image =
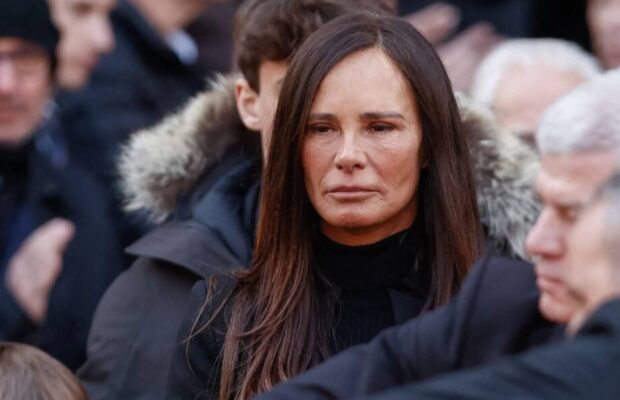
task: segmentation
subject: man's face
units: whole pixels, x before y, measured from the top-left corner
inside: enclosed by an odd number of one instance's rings
[[[565,268],[565,281],[567,287],[583,308],[590,310],[595,308],[610,297],[617,296],[620,288],[617,281],[617,273],[613,273],[619,268],[613,268],[605,242],[605,236],[606,220],[608,207],[618,207],[619,205],[609,203],[603,199],[599,198],[583,209],[573,227],[567,234],[567,250]]]
[[[61,87],[69,89],[78,89],[87,83],[91,73],[101,56],[111,51],[114,45],[114,38],[109,17],[110,12],[116,4],[116,0],[49,0],[51,7],[53,18],[61,33],[61,39],[58,49],[58,65],[57,72],[58,82]]]
[[[50,60],[45,50],[33,43],[16,38],[0,37],[0,146],[7,147],[17,146],[28,138],[41,122],[45,106],[51,97],[52,85],[50,70]]]
[[[577,303],[569,294],[565,282],[566,265],[573,256],[569,251],[568,235],[575,227],[579,211],[587,204],[597,187],[609,177],[614,170],[617,154],[610,152],[585,152],[581,153],[556,155],[544,153],[541,159],[541,168],[537,177],[536,188],[543,202],[543,209],[535,225],[529,233],[526,245],[528,251],[536,260],[537,285],[541,293],[539,308],[547,319],[561,323],[567,323],[579,307]]]
[[[269,147],[271,132],[279,95],[283,80],[287,71],[288,63],[284,61],[263,61],[259,68],[259,93],[251,88],[245,79],[238,80],[236,89],[237,107],[244,124],[247,128],[254,131],[260,132],[263,157],[266,159]]]
[[[562,70],[540,63],[533,65],[514,65],[508,68],[500,80],[492,103],[492,107],[496,114],[500,125],[509,131],[518,135],[528,142],[533,143],[540,118],[544,111],[554,102],[584,81],[584,77],[578,71]]]
[[[588,0],[587,17],[588,21],[588,25],[592,39],[593,48],[594,52],[604,66],[609,69],[620,66],[620,40],[617,39],[620,35],[620,0]]]

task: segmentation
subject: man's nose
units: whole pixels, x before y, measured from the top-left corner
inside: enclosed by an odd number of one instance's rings
[[[564,249],[562,238],[562,227],[557,219],[554,215],[552,210],[547,209],[543,209],[538,219],[533,227],[528,234],[526,242],[526,248],[529,254],[533,256],[550,258],[562,256]]]
[[[360,140],[354,132],[343,132],[340,139],[338,152],[335,161],[337,168],[347,171],[351,171],[357,168],[364,168],[365,164],[365,153],[360,142]]]
[[[0,58],[0,93],[5,95],[13,93],[17,87],[18,79],[16,70],[13,61],[5,58]]]

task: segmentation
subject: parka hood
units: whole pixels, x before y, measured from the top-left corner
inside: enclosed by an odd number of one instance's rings
[[[136,132],[124,147],[120,159],[121,188],[125,201],[126,210],[146,212],[154,222],[162,222],[175,210],[180,198],[191,192],[205,175],[219,162],[228,151],[242,143],[249,137],[256,138],[257,133],[249,131],[242,123],[237,112],[234,94],[234,85],[237,75],[219,76],[209,88],[189,101],[183,108],[154,127]],[[533,190],[533,185],[538,166],[538,158],[535,151],[515,137],[498,127],[491,112],[462,95],[457,95],[460,112],[475,168],[475,175],[478,193],[478,206],[482,222],[486,230],[488,246],[505,254],[529,259],[524,248],[526,235],[538,216],[540,203]]]

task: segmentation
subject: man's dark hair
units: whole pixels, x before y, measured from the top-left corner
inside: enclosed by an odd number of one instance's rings
[[[248,82],[251,88],[257,92],[260,90],[258,77],[260,64],[265,61],[285,61],[291,58],[296,50],[307,37],[325,23],[348,12],[364,9],[372,11],[392,13],[395,11],[385,2],[379,2],[375,0],[247,0],[241,7],[235,17],[234,42],[235,56],[235,64]]]

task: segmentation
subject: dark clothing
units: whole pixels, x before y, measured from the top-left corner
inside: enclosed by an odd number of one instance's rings
[[[334,330],[335,342],[331,347],[334,353],[372,339],[383,329],[405,321],[418,315],[424,306],[429,289],[428,268],[417,262],[420,251],[421,224],[416,223],[411,228],[370,245],[353,247],[337,244],[319,235],[313,242],[313,252],[316,256],[316,270],[326,283],[317,285],[318,297],[327,305],[321,314],[327,318]],[[195,325],[196,318],[209,293],[209,282],[201,281],[193,288],[191,306],[179,331],[178,345],[171,367],[167,399],[217,398],[219,377],[221,372],[221,354],[228,325],[229,303],[215,317],[214,322],[188,342],[184,342],[192,333],[192,326],[204,326],[229,296],[235,284],[235,280],[228,277],[220,277],[221,286],[212,302],[207,306]],[[324,285],[333,290],[326,293]]]
[[[111,53],[103,57],[93,72],[88,85],[78,92],[64,93],[59,98],[67,131],[70,150],[79,157],[78,161],[91,170],[111,188],[115,187],[116,164],[119,148],[133,132],[154,124],[186,102],[189,98],[204,87],[205,73],[194,65],[185,65],[140,13],[127,0],[121,0],[112,14],[112,22],[115,38],[115,48]]]
[[[71,368],[76,368],[84,361],[87,334],[95,308],[103,292],[123,268],[121,248],[116,236],[116,226],[111,223],[111,203],[96,179],[73,163],[63,147],[61,131],[53,118],[30,142],[18,151],[21,162],[16,158],[8,166],[5,160],[0,171],[0,197],[3,207],[0,211],[1,226],[0,261],[0,326],[0,340],[27,342],[41,348]],[[46,316],[41,326],[35,326],[15,302],[4,283],[6,268],[11,258],[27,238],[41,225],[55,217],[65,218],[75,224],[76,234],[66,249],[62,262],[62,271],[51,292]]]
[[[506,359],[489,366],[444,376],[430,381],[393,389],[387,392],[368,397],[360,396],[355,399],[382,400],[410,399],[429,400],[453,399],[466,400],[501,400],[505,399],[544,400],[560,399],[565,400],[617,400],[620,396],[620,304],[620,300],[614,300],[604,305],[591,316],[574,339],[533,350],[517,357]]]
[[[258,184],[256,162],[236,154],[228,156],[205,180],[196,203],[188,202],[193,215],[187,220],[167,223],[157,228],[129,248],[130,253],[140,257],[133,266],[119,277],[105,294],[97,311],[89,339],[88,360],[78,374],[92,399],[160,399],[164,397],[169,368],[178,329],[188,304],[191,288],[197,280],[208,278],[211,274],[225,272],[247,264],[250,260],[253,237]]]
[[[420,223],[415,226],[370,245],[351,247],[334,242],[319,233],[314,245],[316,262],[324,279],[337,288],[339,301],[336,305],[335,337],[336,341],[333,345],[333,352],[336,353],[355,345],[368,342],[384,329],[394,325],[396,319],[390,293],[401,293],[417,305],[414,315],[420,311],[427,297],[430,284],[430,272],[428,268],[424,268],[416,261],[419,251]]]
[[[278,386],[274,390],[258,397],[262,399],[328,399],[353,397],[375,392],[391,387],[421,380],[449,371],[471,367],[496,360],[507,354],[513,354],[561,337],[562,329],[544,320],[537,309],[538,295],[533,268],[526,263],[502,258],[489,258],[480,262],[473,268],[456,297],[447,305],[419,317],[401,326],[384,331],[369,344],[356,347],[329,360],[320,366]]]

